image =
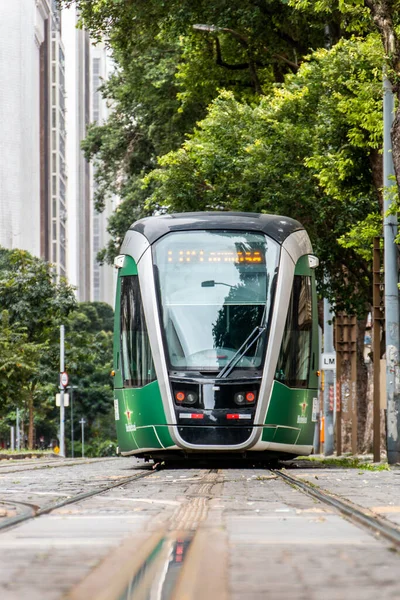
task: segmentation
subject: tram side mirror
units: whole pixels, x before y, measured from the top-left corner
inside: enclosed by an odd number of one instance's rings
[[[215,287],[215,280],[207,280],[202,282],[201,283],[201,287]]]

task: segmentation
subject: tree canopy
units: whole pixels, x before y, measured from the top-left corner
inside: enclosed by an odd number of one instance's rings
[[[74,289],[63,280],[56,282],[50,264],[21,250],[10,251],[0,248],[0,356],[0,435],[5,433],[5,425],[15,425],[15,409],[20,408],[23,429],[28,422],[28,447],[33,448],[35,430],[47,437],[47,441],[57,438],[59,414],[55,407],[55,396],[59,386],[60,342],[60,325],[65,324],[65,366],[70,376],[70,383],[75,386],[76,418],[83,417],[87,420],[87,438],[96,437],[100,440],[114,437],[111,370],[112,354],[113,309],[105,303],[76,303]]]
[[[94,38],[107,40],[116,62],[115,74],[102,90],[114,107],[108,121],[102,125],[93,124],[84,145],[86,156],[98,165],[98,209],[102,208],[106,194],[117,193],[122,201],[108,223],[112,239],[100,257],[111,262],[131,221],[161,210],[253,210],[286,214],[302,220],[322,261],[319,286],[341,308],[364,313],[370,301],[371,261],[371,238],[380,232],[380,215],[382,207],[382,156],[381,92],[382,66],[385,62],[397,95],[400,58],[397,31],[399,2],[379,0],[241,0],[206,2],[143,0],[61,0],[65,7],[75,1],[80,10],[82,23]],[[400,156],[396,120],[393,131],[393,157]]]
[[[0,248],[0,305],[3,309],[1,315],[3,327],[0,339],[0,388],[2,395],[1,409],[3,413],[12,406],[25,409],[29,415],[29,447],[33,446],[33,437],[35,405],[41,397],[42,385],[46,384],[55,364],[55,347],[58,342],[59,325],[75,306],[75,299],[73,288],[63,279],[55,283],[50,264],[22,250],[9,251]]]

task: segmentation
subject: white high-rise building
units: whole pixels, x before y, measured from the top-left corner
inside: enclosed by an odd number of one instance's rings
[[[41,100],[45,94],[43,74],[43,45],[48,34],[48,20],[51,8],[49,0],[14,0],[0,2],[0,207],[0,245],[9,249],[18,248],[25,249],[37,256],[44,254],[44,245],[42,231],[44,227],[45,195],[41,202],[41,164],[44,160],[44,149],[42,124]]]
[[[99,251],[106,246],[109,239],[107,232],[107,222],[109,217],[115,209],[116,198],[108,198],[103,212],[99,213],[93,208],[93,269],[92,296],[93,300],[106,302],[112,306],[114,305],[115,280],[115,271],[113,267],[106,264],[100,265],[96,258]],[[91,47],[91,56],[92,78],[91,95],[92,121],[101,124],[107,119],[109,112],[109,107],[106,100],[103,100],[99,87],[108,79],[113,68],[113,63],[104,44],[99,43]],[[95,168],[93,168],[92,193],[94,195],[96,189],[95,174]]]
[[[87,127],[91,119],[90,110],[90,42],[88,34],[85,30],[77,29],[78,16],[76,6],[72,4],[70,8],[62,11],[62,37],[65,49],[66,107],[66,124],[67,136],[66,140],[68,229],[68,274],[70,283],[77,287],[77,297],[79,301],[88,301],[92,299],[91,289],[92,273],[92,227],[91,168],[84,156],[81,146],[81,141],[85,138]]]
[[[50,225],[49,253],[49,259],[54,265],[55,272],[60,276],[67,277],[67,221],[68,217],[66,192],[67,186],[66,155],[65,97],[65,55],[61,32],[61,17],[54,0],[54,9],[51,17],[49,53],[50,62],[49,69],[49,78],[51,83],[49,122],[51,134],[49,138],[50,155],[49,176],[48,185],[51,199],[48,213]]]
[[[100,266],[96,259],[96,253],[107,244],[106,226],[108,217],[114,208],[112,200],[108,202],[105,211],[99,215],[93,208],[94,182],[92,168],[86,160],[81,147],[91,120],[101,123],[108,117],[108,108],[98,89],[102,81],[108,77],[112,64],[104,46],[92,46],[87,32],[77,28],[78,14],[75,4],[60,12],[56,0],[0,0],[0,168],[0,246],[10,249],[22,248],[53,263],[56,277],[65,276],[76,288],[79,301],[100,300],[113,305],[114,285],[114,271],[109,265]]]

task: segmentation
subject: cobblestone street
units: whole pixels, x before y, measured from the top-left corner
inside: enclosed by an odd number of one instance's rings
[[[3,507],[2,522],[16,512],[20,514],[27,505],[43,508],[73,496],[123,482],[120,486],[55,509],[51,512],[1,531],[0,597],[4,600],[23,598],[57,600],[67,596],[79,597],[80,587],[93,570],[98,581],[106,571],[108,580],[119,580],[121,563],[130,560],[122,548],[131,547],[132,556],[140,557],[149,538],[162,531],[164,535],[193,540],[186,559],[176,567],[174,584],[164,589],[159,598],[179,598],[189,570],[190,583],[203,580],[202,564],[211,560],[211,572],[207,572],[209,584],[196,586],[192,597],[297,600],[341,600],[349,596],[355,600],[400,598],[398,575],[400,556],[391,543],[378,539],[366,530],[349,522],[329,507],[283,481],[272,470],[248,468],[179,468],[156,471],[134,459],[120,458],[69,463],[64,460],[41,468],[40,461],[15,465],[0,462],[0,499]],[[399,484],[400,470],[382,471],[363,471],[359,469],[300,469],[286,471],[349,500],[398,524],[400,507]],[[123,559],[110,567],[110,555],[115,554]],[[135,475],[146,476],[137,480],[125,481]],[[163,562],[172,562],[169,554]]]

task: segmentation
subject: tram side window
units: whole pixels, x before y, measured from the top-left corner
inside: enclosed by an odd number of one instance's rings
[[[122,369],[124,386],[129,387],[141,387],[155,380],[156,378],[150,345],[144,315],[139,283],[137,275],[121,277],[121,308],[120,312]]]
[[[276,379],[289,387],[296,388],[300,388],[307,387],[309,374],[312,336],[312,305],[311,278],[307,276],[303,276],[295,275],[284,332],[282,343],[277,366]]]

